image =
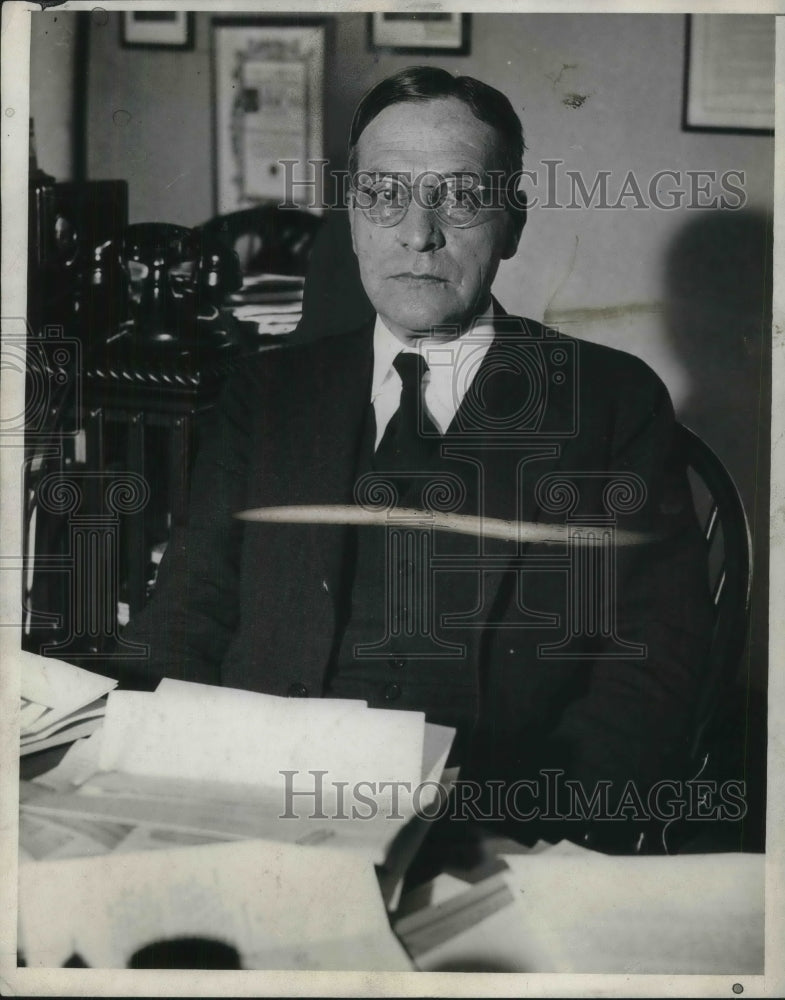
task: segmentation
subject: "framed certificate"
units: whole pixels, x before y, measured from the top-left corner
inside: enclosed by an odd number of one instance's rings
[[[267,200],[307,200],[307,189],[296,182],[310,177],[309,163],[323,156],[323,94],[325,30],[324,21],[299,19],[293,23],[260,19],[216,18],[213,22],[215,201],[216,214],[223,214]]]

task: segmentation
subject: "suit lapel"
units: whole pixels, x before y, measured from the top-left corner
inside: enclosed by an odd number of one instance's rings
[[[504,314],[495,320],[496,334],[444,438],[444,453],[455,455],[463,454],[479,467],[478,475],[483,481],[475,498],[475,511],[491,517],[533,521],[541,516],[534,489],[538,479],[561,464],[564,440],[569,439],[572,419],[570,393],[553,392],[549,344],[543,341],[543,328],[534,322]]]
[[[549,392],[549,357],[542,341],[543,331],[539,324],[504,315],[496,321],[497,332],[445,436],[442,448],[446,468],[461,474],[468,493],[461,511],[490,518],[520,521],[538,521],[542,515],[536,496],[536,483],[544,475],[557,469],[563,461],[563,442],[566,435],[553,432],[566,428],[570,416],[559,393]],[[519,550],[515,544],[485,537],[481,539],[438,532],[434,550],[441,556],[481,555],[494,558],[495,570],[483,571],[479,608],[472,620],[478,624],[488,622],[504,574]]]
[[[355,468],[370,405],[370,387],[372,368],[372,328],[364,327],[350,335],[325,338],[324,348],[310,372],[310,398],[307,404],[307,440],[303,441],[303,470],[308,480],[302,487],[313,495],[313,502],[330,504],[351,502]]]
[[[297,482],[290,491],[295,503],[330,505],[352,503],[356,469],[370,410],[370,387],[372,368],[372,324],[350,334],[325,338],[303,377],[305,385],[292,453],[303,457],[297,468]],[[337,593],[347,530],[339,527],[312,525],[311,532],[314,554],[323,571],[325,582],[331,593]]]

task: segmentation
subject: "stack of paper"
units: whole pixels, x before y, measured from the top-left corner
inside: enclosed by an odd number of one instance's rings
[[[17,654],[20,665],[21,688],[20,737],[20,753],[24,755],[69,742],[88,735],[97,729],[105,712],[106,695],[118,685],[114,680],[56,659],[40,656],[21,650]]]
[[[154,693],[117,690],[109,695],[103,728],[89,741],[89,758],[81,748],[26,790],[22,811],[29,816],[56,818],[67,816],[111,822],[213,840],[261,838],[298,844],[332,843],[339,847],[362,851],[377,865],[388,860],[388,849],[403,826],[416,815],[434,810],[454,730],[425,723],[423,713],[370,709],[361,700],[293,699],[165,679]]]
[[[239,320],[256,322],[259,334],[270,335],[285,334],[291,332],[299,322],[302,310],[303,289],[304,281],[303,277],[266,274],[244,276],[242,289],[229,297],[229,305],[234,315]]]
[[[49,964],[54,954],[65,960],[75,946],[89,965],[123,966],[137,947],[166,937],[198,935],[234,943],[246,967],[357,968],[404,969],[409,963],[391,931],[385,915],[421,837],[399,835],[428,825],[416,812],[429,810],[437,796],[454,730],[425,724],[424,714],[370,709],[360,701],[290,699],[165,679],[154,693],[115,691],[109,694],[103,727],[73,747],[54,770],[22,786],[20,906],[23,945],[28,964]],[[317,895],[324,895],[324,906],[313,908]],[[382,866],[381,893],[375,865]],[[68,897],[68,908],[53,904]]]

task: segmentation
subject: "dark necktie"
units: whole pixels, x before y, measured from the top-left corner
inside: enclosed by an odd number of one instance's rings
[[[439,432],[425,409],[422,388],[422,380],[429,367],[420,354],[400,352],[392,363],[402,380],[402,387],[399,407],[390,420],[374,456],[374,468],[378,471],[401,473],[426,471],[439,439]]]

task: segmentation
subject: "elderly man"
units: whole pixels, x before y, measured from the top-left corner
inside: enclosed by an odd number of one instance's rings
[[[151,645],[146,677],[173,676],[284,695],[363,698],[372,706],[424,711],[430,720],[456,727],[454,758],[484,790],[516,783],[537,798],[540,780],[560,774],[577,784],[587,800],[602,785],[617,803],[634,786],[642,798],[657,780],[681,778],[709,623],[704,561],[685,475],[672,447],[674,415],[666,390],[644,363],[626,354],[560,336],[531,321],[507,316],[490,294],[499,263],[515,254],[525,219],[513,185],[524,152],[521,125],[506,96],[479,81],[433,68],[409,68],[380,83],[361,100],[350,133],[351,233],[362,282],[377,317],[361,328],[257,357],[229,382],[194,467],[189,529],[170,543],[154,599],[129,627],[125,638]],[[366,507],[384,495],[386,526],[339,523],[268,523],[237,520],[237,512],[270,507]],[[436,514],[474,516],[459,532],[428,526]],[[518,824],[517,834],[529,840],[542,832],[534,822]],[[569,836],[581,835],[581,823],[566,828]],[[401,512],[425,509],[419,520]]]

